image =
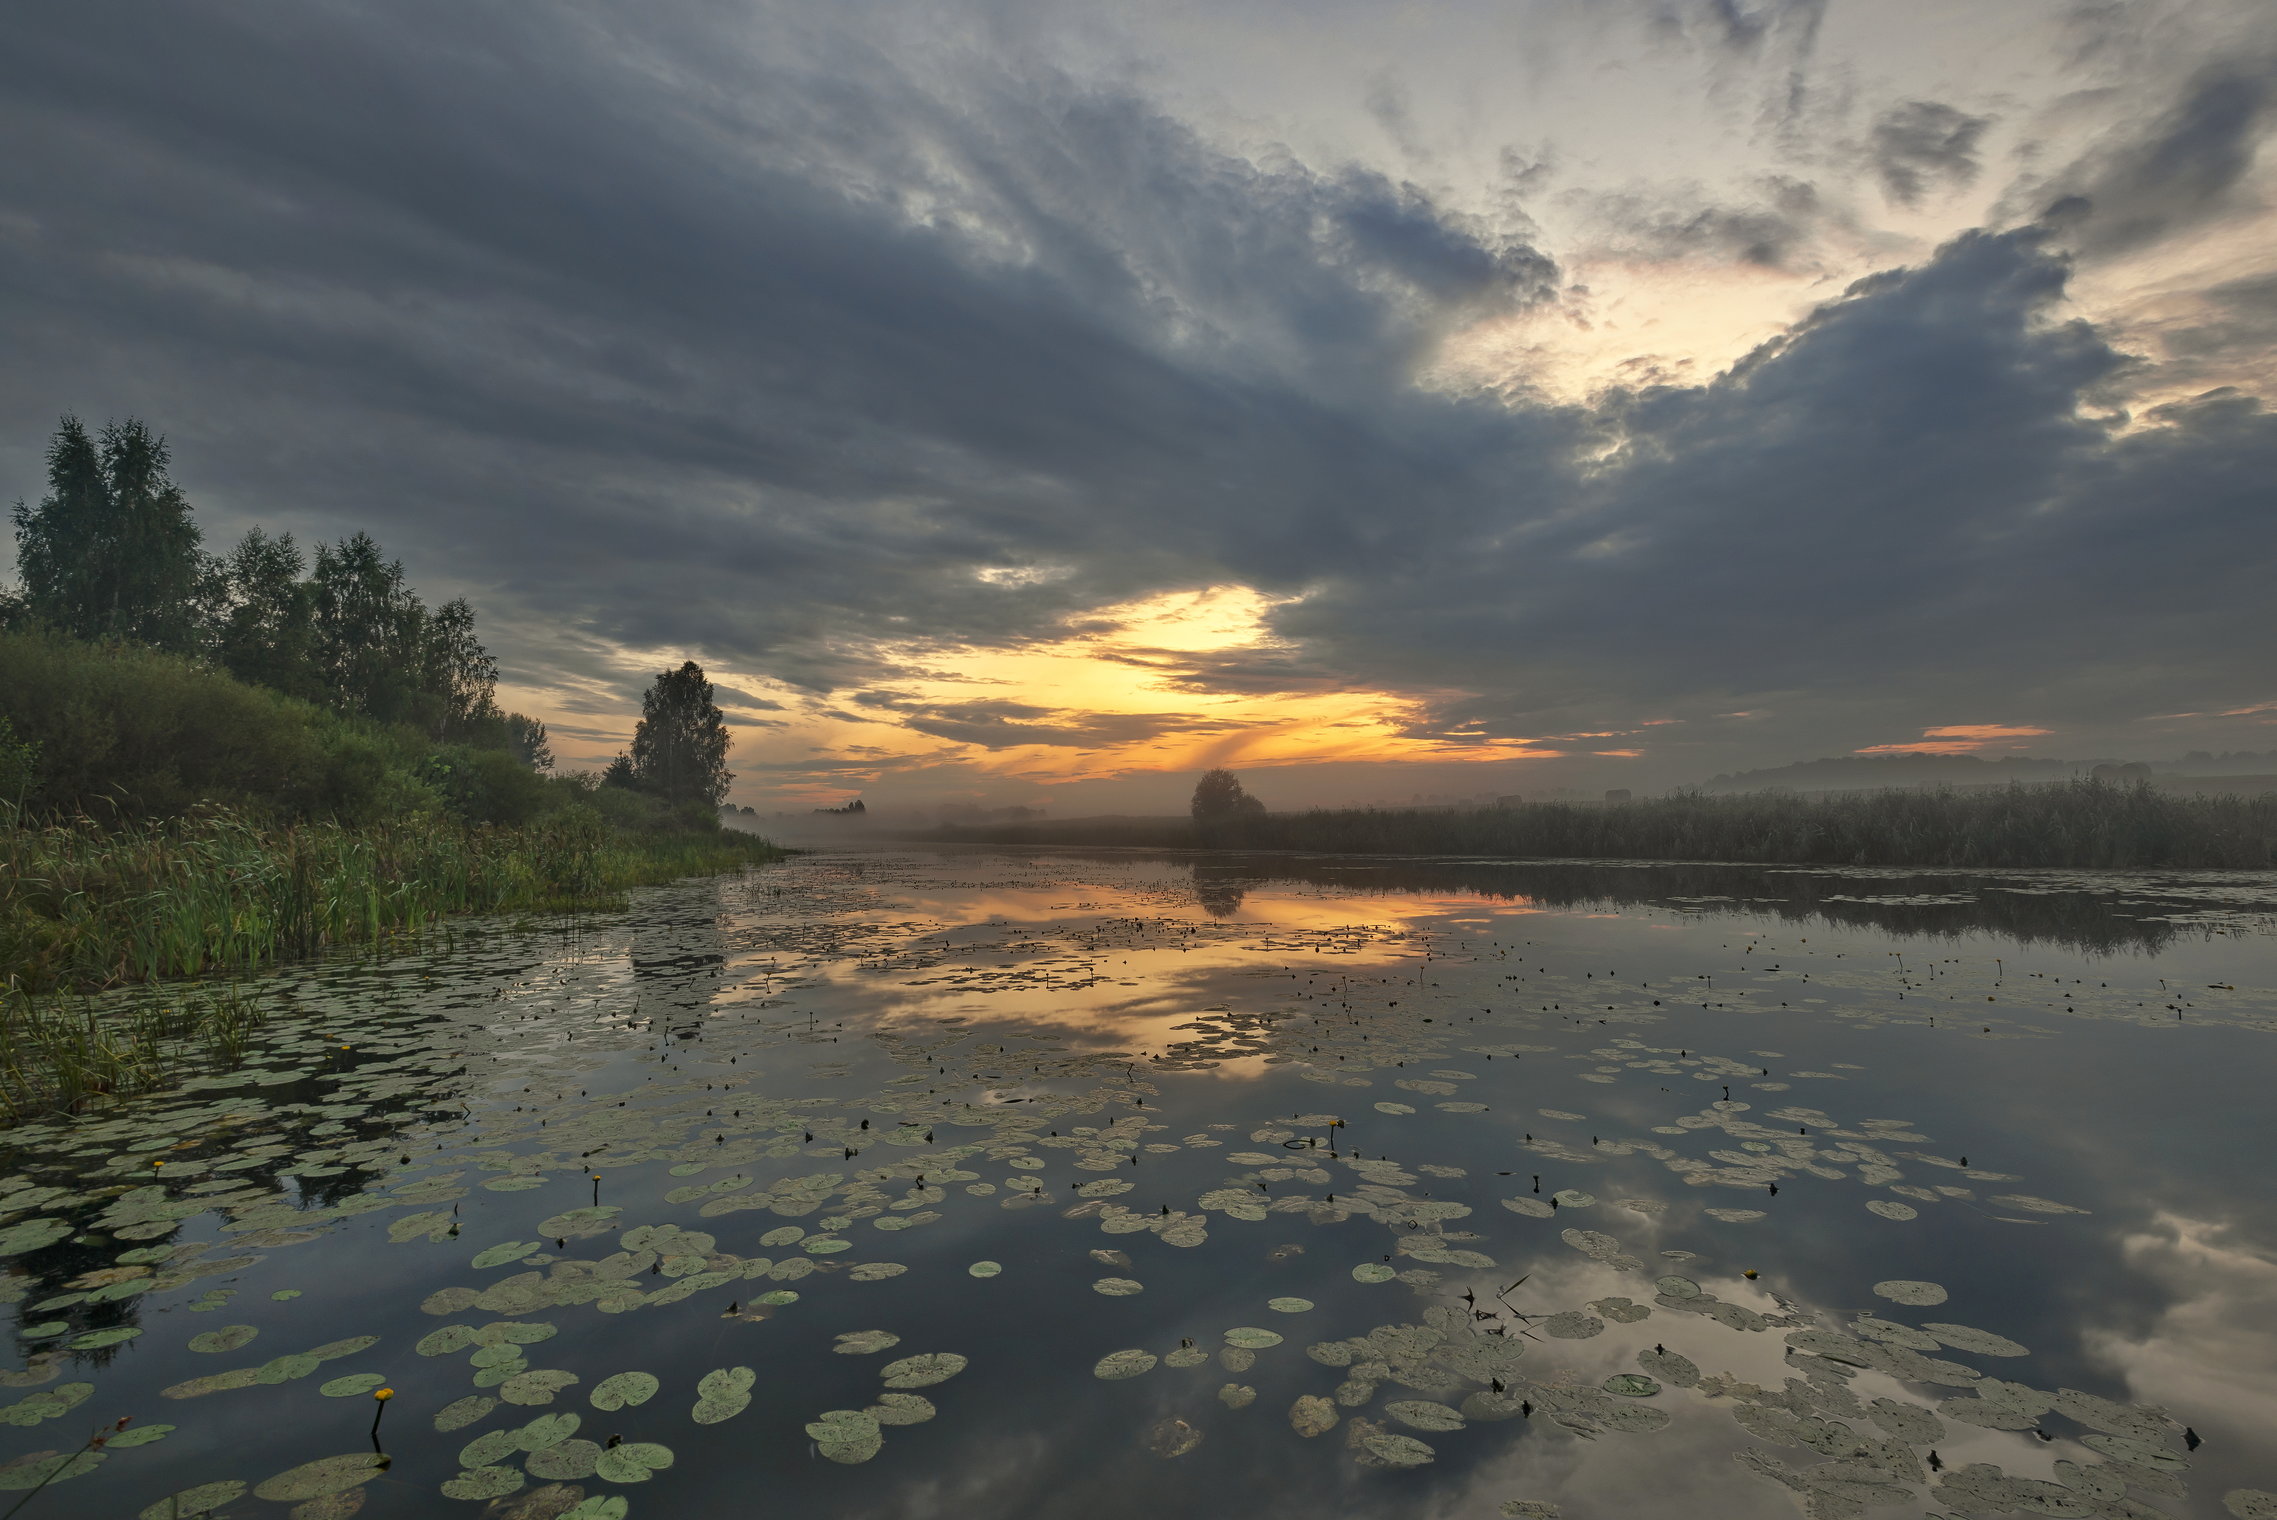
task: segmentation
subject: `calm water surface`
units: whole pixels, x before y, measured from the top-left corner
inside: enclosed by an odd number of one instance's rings
[[[305,967],[266,984],[273,1014],[247,1064],[114,1109],[7,1132],[0,1224],[15,1350],[0,1393],[0,1515],[104,1422],[131,1415],[128,1435],[31,1498],[25,1516],[518,1517],[1368,1515],[1656,1520],[1873,1515],[2250,1516],[2277,1482],[2277,1108],[2277,876],[1966,873],[886,850],[808,856],[740,878],[667,887],[576,928],[465,924],[411,956]]]

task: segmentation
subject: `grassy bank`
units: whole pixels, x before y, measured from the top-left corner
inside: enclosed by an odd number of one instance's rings
[[[1924,791],[1716,796],[1691,793],[1603,806],[1557,803],[1460,810],[1321,810],[1232,819],[1208,825],[1177,818],[1090,819],[937,831],[929,837],[959,842],[1298,851],[1359,854],[1473,855],[1549,859],[1654,859],[1777,864],[1952,867],[2199,868],[2259,869],[2277,865],[2277,797],[2178,796],[2149,787],[2086,780],[1992,791]]]
[[[471,826],[432,813],[385,824],[297,823],[265,826],[234,813],[214,812],[153,824],[102,828],[86,822],[44,825],[0,816],[0,963],[16,991],[88,990],[139,981],[254,971],[331,947],[375,942],[450,914],[600,906],[632,886],[728,868],[777,853],[754,836],[720,832],[635,832],[609,827],[595,808],[575,804],[523,827]]]

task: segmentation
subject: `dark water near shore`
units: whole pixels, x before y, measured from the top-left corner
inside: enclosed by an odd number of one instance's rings
[[[0,1513],[100,1423],[132,1415],[129,1438],[32,1498],[24,1514],[296,1516],[923,1516],[1362,1515],[1744,1520],[1770,1515],[2245,1515],[2277,1481],[2276,875],[1919,872],[908,849],[831,855],[640,893],[631,912],[566,928],[471,924],[409,956],[308,966],[276,979],[252,1064],[109,1110],[1,1134],[0,1255],[15,1333],[0,1418]],[[393,1388],[370,1461],[374,1386]]]

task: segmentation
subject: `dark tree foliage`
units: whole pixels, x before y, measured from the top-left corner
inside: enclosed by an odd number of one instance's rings
[[[213,637],[213,657],[237,678],[312,701],[326,701],[329,695],[316,667],[315,587],[305,579],[305,558],[289,533],[272,537],[255,527],[220,564],[220,596]]]
[[[241,680],[388,726],[414,729],[426,739],[510,753],[532,770],[549,770],[553,761],[542,723],[500,711],[493,700],[498,666],[476,636],[473,612],[462,598],[430,611],[368,533],[316,548],[312,567],[290,535],[253,530],[222,560],[205,555],[189,504],[169,477],[167,443],[135,418],[106,426],[97,437],[67,415],[49,444],[49,490],[38,506],[14,508],[22,591],[0,595],[0,629],[42,630],[82,640],[116,640],[204,658]]]
[[[521,762],[533,771],[550,772],[555,763],[545,726],[542,722],[517,713],[509,713],[504,718],[508,747]]]
[[[1235,774],[1230,770],[1219,768],[1206,771],[1200,778],[1192,795],[1191,812],[1195,822],[1213,822],[1262,816],[1266,810],[1260,800],[1248,794]]]
[[[170,479],[168,444],[136,418],[109,424],[93,439],[76,417],[65,416],[48,448],[48,492],[35,508],[18,503],[13,513],[25,608],[35,620],[84,639],[123,638],[167,649],[188,650],[197,644],[208,564],[187,500]]]
[[[661,672],[643,697],[643,714],[635,733],[629,762],[635,785],[672,803],[702,802],[716,808],[723,799],[733,775],[725,768],[729,741],[723,713],[713,700],[714,690],[701,668],[690,660],[675,671]]]

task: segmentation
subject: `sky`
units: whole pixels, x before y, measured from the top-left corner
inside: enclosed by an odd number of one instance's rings
[[[56,417],[141,416],[165,433],[213,548],[258,525],[313,541],[369,529],[432,601],[466,595],[502,668],[505,705],[545,718],[564,766],[596,766],[625,745],[650,676],[689,657],[706,666],[733,729],[734,800],[760,809],[1020,804],[1069,813],[1176,809],[1202,767],[1229,765],[1271,806],[1696,783],[1715,773],[1830,755],[1920,752],[2119,758],[2277,748],[2277,211],[2277,10],[2261,0],[1497,0],[1487,3],[644,0],[640,5],[77,0],[24,13],[0,56],[0,499],[35,498]]]

